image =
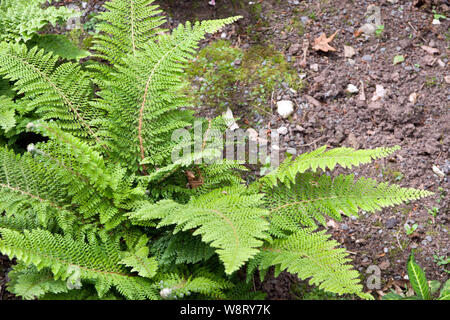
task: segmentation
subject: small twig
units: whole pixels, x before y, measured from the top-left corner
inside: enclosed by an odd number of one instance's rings
[[[304,147],[309,146],[315,143],[316,143],[321,140],[327,138],[323,136],[324,137],[321,137],[307,144],[299,145],[297,146],[300,147]]]

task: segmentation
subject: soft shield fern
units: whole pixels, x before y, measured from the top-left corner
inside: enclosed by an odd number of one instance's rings
[[[322,172],[337,167],[350,168],[392,154],[398,147],[361,150],[342,148],[328,150],[324,147],[285,161],[277,170],[249,185],[245,184],[240,175],[244,168],[233,161],[198,164],[201,159],[215,159],[217,152],[206,147],[210,132],[227,128],[225,119],[200,119],[204,140],[193,154],[172,163],[171,156],[174,149],[191,144],[170,139],[174,130],[186,128],[190,137],[196,129],[195,118],[186,98],[180,94],[183,84],[183,69],[194,56],[198,44],[207,34],[216,32],[239,17],[180,25],[170,33],[160,27],[166,21],[151,0],[114,0],[105,4],[106,12],[100,15],[101,23],[94,43],[98,62],[92,61],[87,69],[36,47],[30,48],[20,44],[4,44],[0,50],[0,75],[12,83],[17,96],[14,100],[6,96],[0,100],[1,126],[7,129],[12,125],[11,115],[25,108],[34,109],[40,117],[27,124],[27,130],[41,136],[41,142],[29,145],[26,154],[16,154],[6,146],[0,147],[0,252],[18,261],[11,272],[9,290],[25,299],[131,299],[218,298],[222,299],[261,298],[261,294],[252,292],[251,285],[241,281],[237,271],[245,271],[249,280],[257,270],[262,279],[270,267],[274,267],[277,273],[286,270],[326,290],[340,294],[353,294],[368,298],[344,248],[319,228],[327,217],[338,219],[343,215],[357,216],[360,209],[371,212],[429,195],[427,191],[409,189],[343,174],[333,178]]]
[[[48,1],[44,0],[0,0],[0,42],[4,41],[9,42],[21,42],[23,43],[29,41],[34,35],[38,31],[48,24],[56,25],[57,22],[65,22],[68,18],[79,16],[79,13],[64,7],[56,8],[52,6],[42,10],[41,5]]]

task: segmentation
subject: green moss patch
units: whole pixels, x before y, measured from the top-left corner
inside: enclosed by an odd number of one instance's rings
[[[232,47],[228,41],[219,40],[202,49],[195,60],[189,66],[186,74],[192,85],[186,92],[193,100],[195,105],[211,108],[215,108],[219,111],[223,111],[228,107],[255,107],[259,110],[270,111],[270,101],[272,93],[283,87],[287,87],[297,90],[302,88],[303,84],[296,71],[285,59],[283,55],[270,46],[253,46],[246,50],[239,48]]]

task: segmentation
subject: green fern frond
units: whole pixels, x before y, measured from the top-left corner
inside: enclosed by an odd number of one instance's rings
[[[121,162],[129,164],[130,168],[136,169],[141,161],[147,158],[153,158],[153,166],[166,165],[176,144],[171,139],[173,131],[191,125],[193,120],[191,111],[180,111],[181,107],[186,106],[186,100],[177,93],[175,89],[182,81],[180,77],[184,67],[188,60],[192,59],[194,51],[199,41],[208,33],[216,31],[225,25],[233,22],[239,18],[230,18],[221,20],[207,21],[200,23],[181,25],[169,35],[160,35],[146,45],[144,50],[138,52],[134,55],[129,55],[123,59],[123,65],[117,65],[117,73],[113,73],[107,87],[103,88],[99,94],[102,99],[97,102],[110,111],[110,117],[111,149]],[[143,165],[144,171],[147,166]]]
[[[40,5],[46,1],[44,0],[2,0],[0,3],[0,42],[4,41],[13,42],[26,42],[32,38],[39,30],[49,23],[55,26],[58,21],[62,21],[63,22],[70,18],[79,16],[79,13],[63,6],[59,8],[51,6],[46,9],[41,9]]]
[[[409,188],[404,188],[386,183],[379,183],[375,180],[368,178],[355,179],[354,175],[339,175],[335,178],[325,175],[318,176],[312,173],[298,174],[294,184],[288,186],[279,183],[276,187],[267,186],[263,188],[266,206],[271,210],[271,222],[283,230],[296,231],[302,224],[311,227],[316,225],[315,221],[319,221],[322,225],[326,225],[325,215],[339,221],[342,214],[348,216],[358,216],[359,210],[374,212],[390,206],[398,205],[406,201],[416,200],[433,194],[428,191]]]
[[[92,87],[89,74],[81,69],[78,64],[68,62],[62,64],[58,64],[59,57],[36,47],[29,50],[25,45],[15,44],[8,44],[0,49],[0,73],[4,78],[14,82],[14,88],[18,94],[24,94],[30,106],[35,108],[38,115],[44,120],[54,119],[60,128],[76,136],[98,144],[103,145],[99,132],[102,130],[102,119],[105,115],[102,110],[90,107],[88,103],[89,99],[92,94]]]
[[[91,54],[89,51],[81,49],[69,40],[65,35],[57,34],[43,34],[41,35],[35,35],[27,44],[28,48],[29,47],[37,46],[45,50],[46,53],[51,52],[56,55],[64,59],[71,60],[79,60],[90,56]]]
[[[156,275],[157,267],[158,269],[158,264],[157,260],[153,257],[149,258],[149,249],[146,245],[133,252],[127,252],[124,257],[119,263],[124,265],[128,267],[132,267],[131,272],[137,272],[140,276],[144,277],[151,278]]]
[[[16,104],[8,97],[4,96],[0,96],[0,128],[7,132],[11,129],[16,125],[16,121],[15,117],[16,111]]]
[[[36,267],[32,265],[29,265],[24,268],[18,268],[16,266],[8,273],[8,277],[11,279],[8,285],[8,290],[17,296],[21,297],[24,299],[29,300],[42,297],[47,293],[59,294],[68,292],[69,290],[65,281],[61,280],[55,280],[52,273],[49,269],[43,269],[38,271]]]
[[[217,298],[221,299],[225,298],[224,290],[232,288],[233,286],[229,281],[222,279],[216,275],[212,274],[201,269],[200,269],[195,273],[186,277],[181,271],[180,273],[164,274],[159,282],[159,287],[161,288],[160,295],[163,299],[189,298],[192,293],[197,293],[207,297]]]
[[[145,205],[137,211],[128,214],[133,223],[137,224],[151,220],[161,219],[157,227],[161,227],[176,224],[175,232],[194,229],[193,235],[201,235],[203,241],[214,247],[225,267],[225,271],[229,274],[235,271],[258,252],[257,248],[263,244],[261,240],[268,236],[264,233],[268,228],[268,222],[263,218],[267,215],[267,211],[257,207],[262,195],[255,195],[247,196],[238,191],[234,193],[230,190],[216,190],[212,192],[193,199],[188,205],[182,205],[170,200],[164,200],[154,204]]]
[[[194,236],[189,232],[179,232],[174,234],[170,231],[164,235],[152,242],[151,252],[157,257],[159,264],[167,267],[168,268],[173,267],[173,265],[178,265],[193,264],[209,260],[215,253],[214,248],[201,241],[201,236]]]
[[[29,155],[19,156],[8,150],[0,147],[0,211],[5,210],[7,215],[11,216],[24,210],[31,207],[36,212],[40,222],[43,226],[47,226],[51,219],[57,219],[61,227],[69,232],[75,220],[76,215],[72,210],[64,195],[70,192],[63,176],[60,172],[51,168],[46,168],[35,162]]]
[[[262,182],[267,182],[276,185],[278,180],[283,183],[290,181],[294,183],[298,173],[302,173],[308,170],[312,170],[314,173],[319,168],[323,170],[328,169],[333,170],[337,164],[345,168],[349,168],[372,162],[373,160],[386,157],[401,148],[398,146],[388,148],[384,147],[374,149],[358,150],[351,148],[344,147],[340,148],[336,148],[326,151],[327,145],[320,148],[308,153],[305,153],[299,156],[294,160],[290,158],[285,161],[280,167],[264,177]]]
[[[165,22],[165,18],[161,15],[161,11],[157,5],[151,5],[155,0],[115,0],[105,3],[104,7],[108,11],[99,13],[97,17],[102,23],[97,24],[96,29],[102,33],[95,35],[93,50],[99,52],[98,57],[102,58],[108,61],[112,64],[121,64],[123,58],[130,54],[135,55],[138,51],[143,50],[146,45],[158,33],[165,31],[159,28]]]
[[[347,293],[362,294],[362,286],[359,282],[358,273],[351,265],[347,264],[350,260],[347,256],[345,249],[336,247],[340,244],[333,240],[329,240],[330,236],[323,231],[315,232],[311,229],[304,228],[298,231],[285,239],[276,240],[264,246],[261,252],[258,256],[260,269],[266,269],[274,265],[278,265],[278,271],[286,270],[293,274],[297,274],[300,279],[309,279],[310,284],[316,285],[320,288],[333,293],[342,294]]]
[[[96,246],[73,240],[69,237],[65,237],[42,230],[25,231],[21,233],[6,229],[0,229],[1,238],[0,243],[0,252],[25,263],[35,265],[37,269],[50,268],[56,279],[65,280],[74,275],[71,273],[78,270],[80,280],[86,280],[95,281],[97,290],[100,297],[106,294],[113,286],[128,299],[157,299],[155,291],[146,279],[130,275],[126,269],[119,264],[120,254],[114,246],[105,244]]]

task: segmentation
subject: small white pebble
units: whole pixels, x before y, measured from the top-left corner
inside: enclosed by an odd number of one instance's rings
[[[347,87],[347,92],[354,94],[352,93],[358,93],[359,91],[359,90],[355,85],[351,84],[350,83]]]

